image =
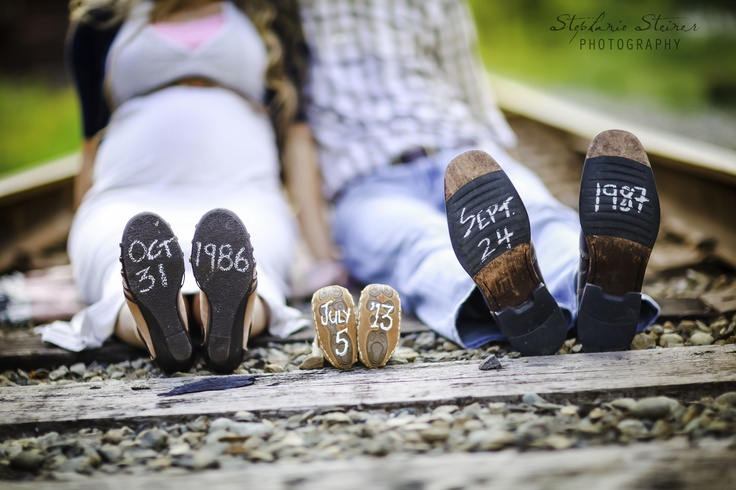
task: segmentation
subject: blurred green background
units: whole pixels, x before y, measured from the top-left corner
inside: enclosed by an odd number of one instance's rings
[[[489,70],[621,117],[635,120],[659,129],[686,135],[727,147],[736,148],[736,1],[725,0],[469,0],[477,24],[481,54]],[[588,26],[601,15],[596,27],[606,27],[609,22],[616,29],[626,25],[626,30],[589,32],[572,30],[584,20]],[[628,50],[627,43],[631,39],[635,48],[638,40],[662,43],[659,50]],[[663,50],[665,40],[670,40],[670,50]],[[687,30],[673,30],[673,26],[684,26]],[[654,19],[659,18],[656,28],[669,30],[654,30]],[[591,41],[595,42],[596,50],[589,49]],[[606,48],[599,50],[601,40]],[[680,40],[676,50],[674,40]],[[636,27],[651,29],[637,31]],[[574,14],[576,22],[569,22]]]
[[[736,2],[729,0],[694,1],[688,0],[469,0],[478,28],[481,54],[489,70],[609,112],[642,120],[654,126],[736,148]],[[71,153],[79,148],[81,133],[76,99],[64,73],[62,61],[67,2],[59,0],[3,0],[0,9],[0,60],[14,60],[13,70],[0,69],[0,176]],[[580,49],[582,38],[589,40],[608,39],[680,39],[678,50]],[[686,32],[636,32],[634,26],[643,25],[642,16],[678,17],[677,25],[697,25],[697,29]],[[628,25],[627,30],[620,32],[579,32],[574,40],[567,21],[573,14],[578,20],[597,17],[604,13],[603,24]],[[19,39],[31,47],[39,45],[41,39],[50,47],[39,51],[43,68],[36,67],[27,56],[20,62],[23,46],[18,46]],[[557,16],[565,16],[565,30],[553,31],[550,27],[563,27]],[[659,26],[672,27],[672,23],[664,19]]]

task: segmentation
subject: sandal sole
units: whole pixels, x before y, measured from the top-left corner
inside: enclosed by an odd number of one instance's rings
[[[209,305],[209,319],[205,331],[204,358],[207,365],[216,372],[229,373],[236,369],[243,359],[244,322],[249,297],[255,293],[250,291],[255,272],[255,262],[250,237],[242,221],[231,211],[223,209],[215,209],[205,213],[197,225],[192,242],[192,254],[190,258],[195,279],[200,289],[204,293]]]
[[[132,218],[125,227],[121,244],[121,255],[122,273],[134,302],[138,306],[146,324],[137,326],[148,331],[155,351],[155,363],[166,373],[189,370],[194,362],[194,352],[190,336],[184,325],[178,305],[178,295],[182,284],[184,273],[183,253],[173,232],[167,223],[159,216],[153,213],[140,213]]]

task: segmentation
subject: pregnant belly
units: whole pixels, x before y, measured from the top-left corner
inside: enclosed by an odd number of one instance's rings
[[[95,167],[95,186],[103,188],[168,184],[197,187],[207,185],[231,187],[258,179],[278,179],[278,160],[273,131],[267,116],[257,111],[241,97],[225,89],[212,87],[181,87],[177,86],[127,101],[118,108],[100,146]]]

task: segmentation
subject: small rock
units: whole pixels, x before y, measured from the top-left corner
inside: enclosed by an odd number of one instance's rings
[[[593,421],[598,420],[602,418],[606,415],[607,412],[599,407],[596,407],[588,413],[588,418]]]
[[[648,436],[648,431],[645,424],[642,421],[633,419],[625,419],[618,423],[616,427],[623,435],[635,438],[642,438]]]
[[[659,345],[663,347],[677,347],[684,346],[684,339],[680,335],[673,333],[666,333],[661,336],[659,340]]]
[[[176,462],[177,465],[182,466],[196,470],[200,470],[208,468],[214,468],[218,467],[218,455],[213,452],[205,449],[193,453],[187,454],[179,458]]]
[[[321,418],[326,425],[343,424],[351,424],[351,419],[347,414],[340,412],[332,412],[322,416]]]
[[[644,398],[638,401],[631,411],[631,415],[640,418],[655,419],[667,417],[671,413],[679,406],[679,402],[671,398],[662,396],[652,397]]]
[[[26,471],[34,471],[41,467],[44,458],[40,451],[35,449],[23,451],[10,459],[10,465],[17,470]]]
[[[171,456],[181,456],[192,453],[191,447],[185,443],[181,442],[169,446],[168,454]]]
[[[696,331],[690,338],[690,345],[695,346],[712,345],[715,339],[708,333],[700,331]]]
[[[207,417],[201,416],[194,420],[188,423],[187,426],[191,431],[198,432],[206,432],[208,429],[209,422]]]
[[[714,404],[727,407],[736,407],[736,392],[726,392],[719,396],[714,400]]]
[[[629,412],[633,411],[637,405],[637,401],[631,398],[618,398],[620,399],[613,400],[610,404],[612,407]]]
[[[269,462],[273,462],[275,459],[274,455],[267,451],[255,450],[250,452],[248,456],[251,460],[258,461]]]
[[[85,373],[86,369],[86,368],[85,364],[83,362],[79,362],[74,364],[69,367],[69,372],[70,372],[82,378]]]
[[[299,369],[304,370],[308,370],[319,369],[324,367],[324,357],[320,355],[321,356],[310,356],[304,359],[299,366]]]
[[[93,467],[90,465],[89,458],[84,456],[80,456],[75,458],[69,459],[63,463],[58,467],[58,471],[62,473],[70,473],[91,474]]]
[[[522,396],[521,402],[526,405],[543,404],[548,404],[547,400],[535,393],[527,393]]]
[[[285,370],[283,366],[276,364],[266,364],[265,368],[263,369],[268,373],[281,373],[285,372]]]
[[[478,431],[471,434],[468,442],[475,444],[475,450],[488,451],[499,450],[512,445],[515,443],[516,439],[515,435],[511,432],[500,430],[486,430],[482,431]]]
[[[53,444],[57,443],[60,438],[59,433],[53,431],[37,438],[36,443],[39,448],[46,448]]]
[[[572,405],[568,405],[560,408],[560,414],[566,416],[577,416],[579,412],[579,407],[577,406]]]
[[[661,438],[663,439],[669,437],[672,433],[672,426],[667,420],[663,419],[658,419],[654,424],[651,430],[651,435],[657,438]]]
[[[136,441],[141,448],[146,449],[159,449],[165,446],[168,440],[168,434],[166,431],[159,429],[147,429],[140,433],[136,439]]]
[[[404,365],[409,364],[409,361],[404,357],[400,353],[394,352],[389,359],[387,363],[387,365]]]
[[[229,419],[224,417],[220,417],[212,421],[209,428],[210,431],[226,431],[233,425],[233,421]]]
[[[434,426],[419,431],[421,438],[428,443],[441,442],[445,441],[449,436],[450,432],[449,428],[445,427],[434,427]]]
[[[479,366],[479,370],[493,370],[502,369],[502,365],[494,353],[491,353]]]
[[[400,356],[407,360],[410,363],[414,362],[419,355],[416,351],[406,346],[404,347],[400,347],[396,349],[395,354]]]
[[[142,463],[145,460],[154,458],[159,455],[158,451],[151,449],[146,449],[138,447],[129,447],[123,451],[123,454],[126,459]]]
[[[459,350],[461,348],[456,344],[450,341],[444,341],[442,344],[443,351],[444,350],[449,352]]]
[[[698,327],[697,322],[690,320],[683,320],[679,322],[676,330],[680,334],[686,336],[690,336]]]
[[[459,407],[456,405],[442,405],[437,407],[433,410],[433,414],[436,415],[447,414],[451,414],[459,410]]]
[[[544,439],[542,442],[553,449],[560,450],[568,449],[573,446],[574,442],[573,440],[569,438],[562,435],[556,434],[552,434]]]
[[[122,449],[118,446],[110,444],[104,444],[98,451],[104,462],[110,463],[114,462],[120,458],[122,454]]]
[[[132,428],[124,427],[120,429],[111,429],[107,431],[103,437],[102,441],[114,444],[118,444],[128,437],[130,437],[133,433]]]
[[[67,366],[62,366],[50,372],[48,377],[51,381],[55,381],[60,379],[68,374],[69,374],[69,370]]]
[[[646,333],[638,333],[634,338],[631,344],[630,348],[633,350],[644,350],[656,347],[656,340]]]
[[[259,420],[257,416],[253,413],[249,411],[239,411],[234,415],[233,419],[237,421],[248,422],[255,422]]]
[[[241,437],[260,437],[264,438],[270,436],[274,430],[273,426],[265,423],[253,422],[238,422],[230,425],[229,428],[230,433],[234,434]]]

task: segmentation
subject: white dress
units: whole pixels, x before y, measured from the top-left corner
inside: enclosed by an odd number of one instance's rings
[[[184,252],[186,271],[182,293],[189,294],[198,291],[188,259],[195,225],[207,210],[222,207],[234,211],[243,221],[251,236],[258,270],[258,293],[270,308],[269,333],[283,337],[308,324],[298,311],[285,305],[297,234],[296,222],[282,191],[274,133],[267,115],[238,93],[246,93],[251,98],[262,99],[266,65],[266,51],[251,21],[227,1],[223,3],[224,24],[214,37],[192,51],[165,39],[147,23],[150,2],[137,5],[116,37],[107,60],[108,83],[117,106],[97,152],[92,186],[76,214],[69,236],[68,251],[81,297],[90,305],[68,322],[56,322],[43,329],[43,339],[71,350],[99,347],[111,334],[123,301],[119,245],[126,222],[142,210],[158,213],[170,224]],[[170,86],[164,89],[149,91],[185,76],[206,76],[238,91],[215,87]]]

